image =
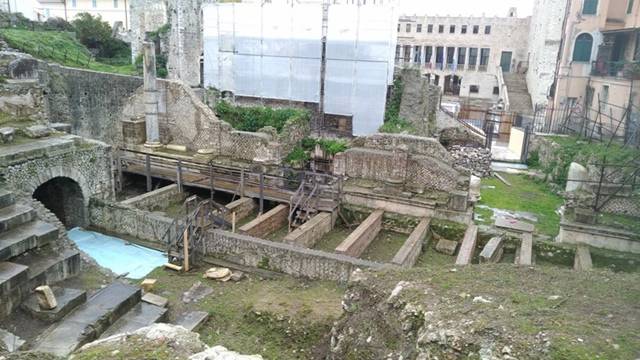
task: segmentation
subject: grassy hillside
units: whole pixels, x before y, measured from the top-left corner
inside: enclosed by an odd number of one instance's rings
[[[66,66],[82,68],[99,71],[131,75],[137,75],[136,68],[132,64],[122,65],[111,65],[98,62],[91,58],[91,54],[88,49],[76,40],[73,35],[67,32],[49,31],[35,31],[16,29],[0,29],[0,37],[4,39],[11,47],[26,52],[37,58],[55,62]]]

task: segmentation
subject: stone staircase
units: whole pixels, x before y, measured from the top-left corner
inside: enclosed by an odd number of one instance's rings
[[[507,88],[509,100],[510,111],[525,115],[533,115],[533,107],[531,97],[528,90],[526,82],[526,74],[510,73],[503,73],[504,79]]]
[[[0,318],[7,316],[29,295],[34,288],[40,285],[56,283],[78,274],[80,269],[80,253],[76,250],[54,251],[51,246],[58,237],[60,231],[57,226],[38,219],[35,209],[29,205],[16,202],[14,194],[0,188]]]

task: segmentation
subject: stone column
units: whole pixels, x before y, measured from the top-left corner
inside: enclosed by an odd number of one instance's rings
[[[145,111],[146,137],[145,147],[156,147],[161,146],[159,135],[158,112],[158,95],[156,71],[155,46],[153,42],[143,42],[144,60],[144,64],[143,68],[144,72],[144,89]]]

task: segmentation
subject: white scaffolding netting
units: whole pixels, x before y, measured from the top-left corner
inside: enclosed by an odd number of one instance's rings
[[[204,36],[204,76],[205,86],[209,86],[241,96],[319,103],[321,74],[323,13],[321,3],[292,4],[278,3],[265,4],[249,3],[217,3],[205,5],[203,12]],[[330,114],[353,116],[353,134],[360,135],[375,133],[383,121],[387,88],[393,80],[393,58],[395,50],[397,17],[393,4],[372,6],[334,5],[329,6],[326,62],[324,111]]]

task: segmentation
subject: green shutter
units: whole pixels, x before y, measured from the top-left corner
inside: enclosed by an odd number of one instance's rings
[[[588,34],[582,34],[576,38],[575,45],[573,55],[573,61],[582,62],[588,62],[591,60],[591,56],[593,40],[592,36]]]
[[[583,14],[592,15],[593,15],[597,14],[598,0],[584,0],[583,9]]]
[[[628,3],[627,14],[631,14],[633,10],[634,0],[629,0]]]

